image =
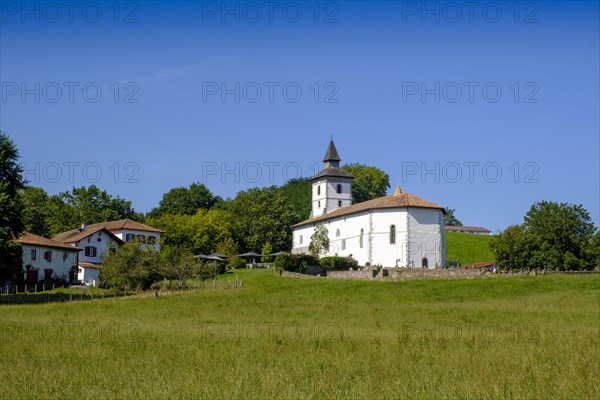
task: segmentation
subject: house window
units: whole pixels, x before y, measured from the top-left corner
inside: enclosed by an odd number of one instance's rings
[[[389,236],[390,244],[395,244],[396,242],[396,229],[395,225],[391,225],[390,228]]]
[[[97,253],[97,251],[96,247],[92,246],[86,246],[85,249],[85,256],[88,257],[96,257]]]
[[[147,243],[151,245],[157,244],[156,243],[156,237],[152,236],[148,236],[147,239]]]
[[[339,237],[340,235],[340,229],[336,229],[336,237]]]
[[[341,194],[342,192],[342,186],[341,184],[337,184],[337,185],[336,189],[338,194]]]
[[[363,248],[364,236],[364,229],[362,229],[360,230],[359,243],[359,247],[362,248]]]
[[[135,236],[134,234],[126,234],[126,238],[125,241],[127,241],[127,242],[132,240],[136,237]]]
[[[317,195],[320,195],[321,193],[321,188],[319,184],[317,187]]]
[[[322,207],[321,206],[321,203],[319,199],[318,204],[318,208]]]
[[[33,249],[31,251],[31,260],[36,260],[37,258],[37,250]]]
[[[300,235],[299,238],[299,243],[302,244],[303,242],[303,235]]]
[[[338,200],[338,207],[342,207],[342,201],[340,200]]]
[[[97,242],[101,242],[102,241],[101,237],[98,237],[97,240]]]
[[[341,250],[345,250],[346,248],[346,239],[342,239],[341,244]]]
[[[47,251],[45,252],[44,253],[44,259],[49,262],[53,261],[52,260],[52,251]]]

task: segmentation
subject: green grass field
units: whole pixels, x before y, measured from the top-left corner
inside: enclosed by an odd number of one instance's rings
[[[158,297],[129,298],[66,303],[0,307],[0,397],[8,399],[27,398],[133,398],[156,399],[172,398],[259,399],[376,399],[380,398],[471,399],[591,399],[600,397],[600,275],[557,275],[500,277],[462,280],[366,281],[291,278],[279,277],[270,270],[239,270],[236,275],[245,281],[242,289],[206,289],[194,292]],[[233,280],[233,272],[220,277]]]
[[[477,262],[488,261],[495,261],[495,256],[489,246],[489,243],[493,236],[485,235],[480,235],[452,232],[445,232],[446,248],[446,260],[459,260],[462,266]]]

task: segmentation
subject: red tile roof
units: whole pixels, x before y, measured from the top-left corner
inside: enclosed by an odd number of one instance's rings
[[[101,269],[102,267],[102,265],[88,262],[81,262],[80,260],[79,265],[80,267],[84,268]]]
[[[162,233],[165,231],[128,219],[124,219],[120,220],[112,221],[102,223],[89,225],[90,226],[101,226],[107,229],[112,231],[125,229],[152,232],[158,233]]]
[[[59,241],[42,237],[31,233],[25,232],[19,237],[16,241],[22,244],[59,248],[67,250],[78,251],[82,250],[80,247],[72,246]]]
[[[440,209],[445,213],[445,208],[436,204],[420,198],[408,193],[401,193],[398,189],[394,195],[378,198],[339,209],[317,217],[310,218],[292,226],[296,227],[328,220],[334,218],[363,212],[371,210],[384,209],[404,208],[408,207]]]
[[[103,231],[112,238],[119,243],[123,243],[123,241],[110,231],[102,226],[93,226],[91,225],[82,230],[80,228],[61,233],[53,237],[53,240],[65,243],[73,243],[78,242],[87,237],[100,231]]]
[[[123,241],[113,234],[112,231],[116,231],[125,229],[159,233],[163,233],[164,231],[146,225],[138,222],[127,219],[112,221],[87,225],[83,231],[80,228],[61,233],[55,236],[53,240],[70,243],[76,242],[88,236],[101,230],[103,230],[116,240],[121,242]]]

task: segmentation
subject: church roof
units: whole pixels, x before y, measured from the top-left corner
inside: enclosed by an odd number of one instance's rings
[[[333,139],[331,139],[325,155],[323,159],[323,162],[332,161],[341,161],[341,159],[334,144]]]
[[[292,226],[297,227],[305,225],[329,220],[335,218],[372,210],[401,208],[410,207],[420,208],[441,209],[445,214],[445,208],[436,204],[420,198],[409,193],[401,193],[398,188],[394,195],[382,197],[345,207],[317,217],[310,218]]]
[[[349,178],[353,179],[354,177],[353,175],[341,168],[337,167],[329,167],[322,170],[310,179],[315,180],[324,177],[334,177]]]

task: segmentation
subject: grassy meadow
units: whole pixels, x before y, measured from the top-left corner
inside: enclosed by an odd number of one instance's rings
[[[156,399],[172,398],[259,399],[417,399],[585,399],[600,398],[600,275],[559,275],[499,277],[476,279],[401,281],[363,281],[279,277],[270,270],[239,270],[224,275],[220,279],[244,279],[243,289],[207,289],[181,294],[36,305],[0,306],[0,397],[9,399],[26,398],[133,398]]]
[[[496,257],[488,245],[493,236],[487,235],[481,235],[453,232],[445,232],[446,250],[446,260],[459,260],[462,266],[477,262],[494,261]]]

